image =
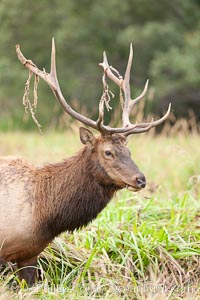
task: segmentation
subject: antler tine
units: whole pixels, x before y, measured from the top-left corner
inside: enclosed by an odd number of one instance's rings
[[[146,132],[150,130],[153,126],[154,122],[153,117],[150,123],[146,123],[146,126],[142,128],[139,126],[142,124],[138,124],[132,125],[134,126],[123,134],[126,136],[126,137],[131,134],[136,134]]]
[[[128,61],[126,71],[125,73],[123,87],[124,85],[124,91],[126,92],[127,100],[129,101],[131,97],[130,92],[130,74],[132,65],[133,55],[133,47],[131,42],[130,47],[129,57]]]
[[[125,74],[123,82],[122,87],[124,94],[124,103],[122,115],[122,121],[123,127],[125,127],[129,126],[130,123],[129,116],[130,111],[129,110],[131,98],[130,83],[130,74],[132,65],[133,55],[133,51],[132,42],[130,45],[130,50],[129,57]]]
[[[131,113],[131,109],[132,111],[134,105],[138,102],[145,96],[148,89],[148,86],[149,80],[148,78],[145,84],[144,88],[142,92],[139,96],[134,99],[130,101],[129,110]]]
[[[56,54],[55,41],[53,36],[52,41],[51,56],[51,63],[50,72],[50,76],[56,81],[57,85],[59,85],[57,77],[56,62]]]
[[[128,129],[127,130],[124,134],[126,136],[130,135],[131,134],[136,134],[146,132],[150,130],[152,128],[157,126],[167,119],[168,115],[169,116],[171,109],[171,102],[168,107],[167,112],[159,119],[155,121],[152,118],[152,121],[148,123],[144,123],[136,124],[136,126],[133,125],[133,127]]]
[[[146,81],[145,86],[142,92],[139,96],[134,99],[131,98],[130,79],[130,74],[132,65],[133,55],[133,47],[131,42],[130,46],[130,50],[129,57],[125,74],[123,84],[123,88],[125,99],[124,107],[123,112],[122,118],[123,124],[124,127],[128,127],[131,123],[130,121],[130,117],[131,109],[132,111],[134,105],[142,99],[145,95],[148,89],[148,86],[149,80]]]

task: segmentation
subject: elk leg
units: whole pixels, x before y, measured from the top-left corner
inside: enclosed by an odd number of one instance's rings
[[[4,261],[2,257],[0,255],[0,267],[4,262]]]
[[[22,270],[19,270],[19,277],[22,281],[23,278],[27,283],[30,286],[34,284],[36,279],[36,275],[37,271],[36,267],[37,263],[37,256],[31,258],[29,259],[25,259],[27,260],[17,262],[17,267]]]
[[[0,266],[4,264],[5,262],[5,258],[4,260],[3,256],[0,255]]]

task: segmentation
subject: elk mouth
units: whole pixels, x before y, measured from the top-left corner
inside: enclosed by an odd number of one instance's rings
[[[136,192],[142,189],[142,187],[138,187],[126,184],[125,188],[129,190],[130,191]]]
[[[126,182],[124,182],[125,184],[126,189],[128,189],[128,190],[136,192],[140,190],[146,186],[146,179],[144,175],[143,174],[139,174],[141,175],[136,176],[133,181],[132,184],[130,184]]]

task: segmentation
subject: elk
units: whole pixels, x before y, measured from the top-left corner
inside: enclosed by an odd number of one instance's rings
[[[120,77],[108,63],[106,53],[103,54],[103,61],[100,65],[103,69],[104,92],[99,104],[99,113],[97,122],[73,110],[64,97],[61,91],[57,77],[55,55],[55,43],[52,39],[51,62],[51,68],[50,73],[40,70],[31,60],[27,60],[22,53],[18,44],[16,48],[17,56],[21,63],[37,78],[42,78],[51,89],[55,97],[66,112],[74,118],[89,127],[98,131],[100,136],[95,137],[89,129],[80,127],[80,139],[84,146],[77,154],[61,162],[37,167],[20,158],[0,157],[0,164],[0,258],[0,265],[9,261],[16,262],[20,278],[25,279],[28,285],[35,283],[37,257],[43,250],[56,236],[65,231],[71,231],[86,225],[96,217],[108,203],[117,191],[124,188],[134,191],[138,191],[146,186],[146,178],[131,158],[131,154],[126,145],[126,140],[128,135],[143,133],[160,124],[167,118],[170,112],[170,105],[165,115],[158,120],[139,124],[132,124],[130,120],[130,113],[134,105],[143,98],[147,90],[148,80],[141,95],[135,99],[131,99],[130,84],[130,75],[133,53],[131,45],[128,62],[124,78]],[[108,89],[106,81],[106,76],[119,86],[123,94],[122,113],[122,127],[113,128],[104,124],[104,109],[108,96]]]

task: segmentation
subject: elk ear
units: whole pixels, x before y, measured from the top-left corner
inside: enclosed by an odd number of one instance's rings
[[[84,144],[93,146],[95,142],[95,138],[91,131],[83,127],[81,127],[79,128],[80,138],[81,142]]]

